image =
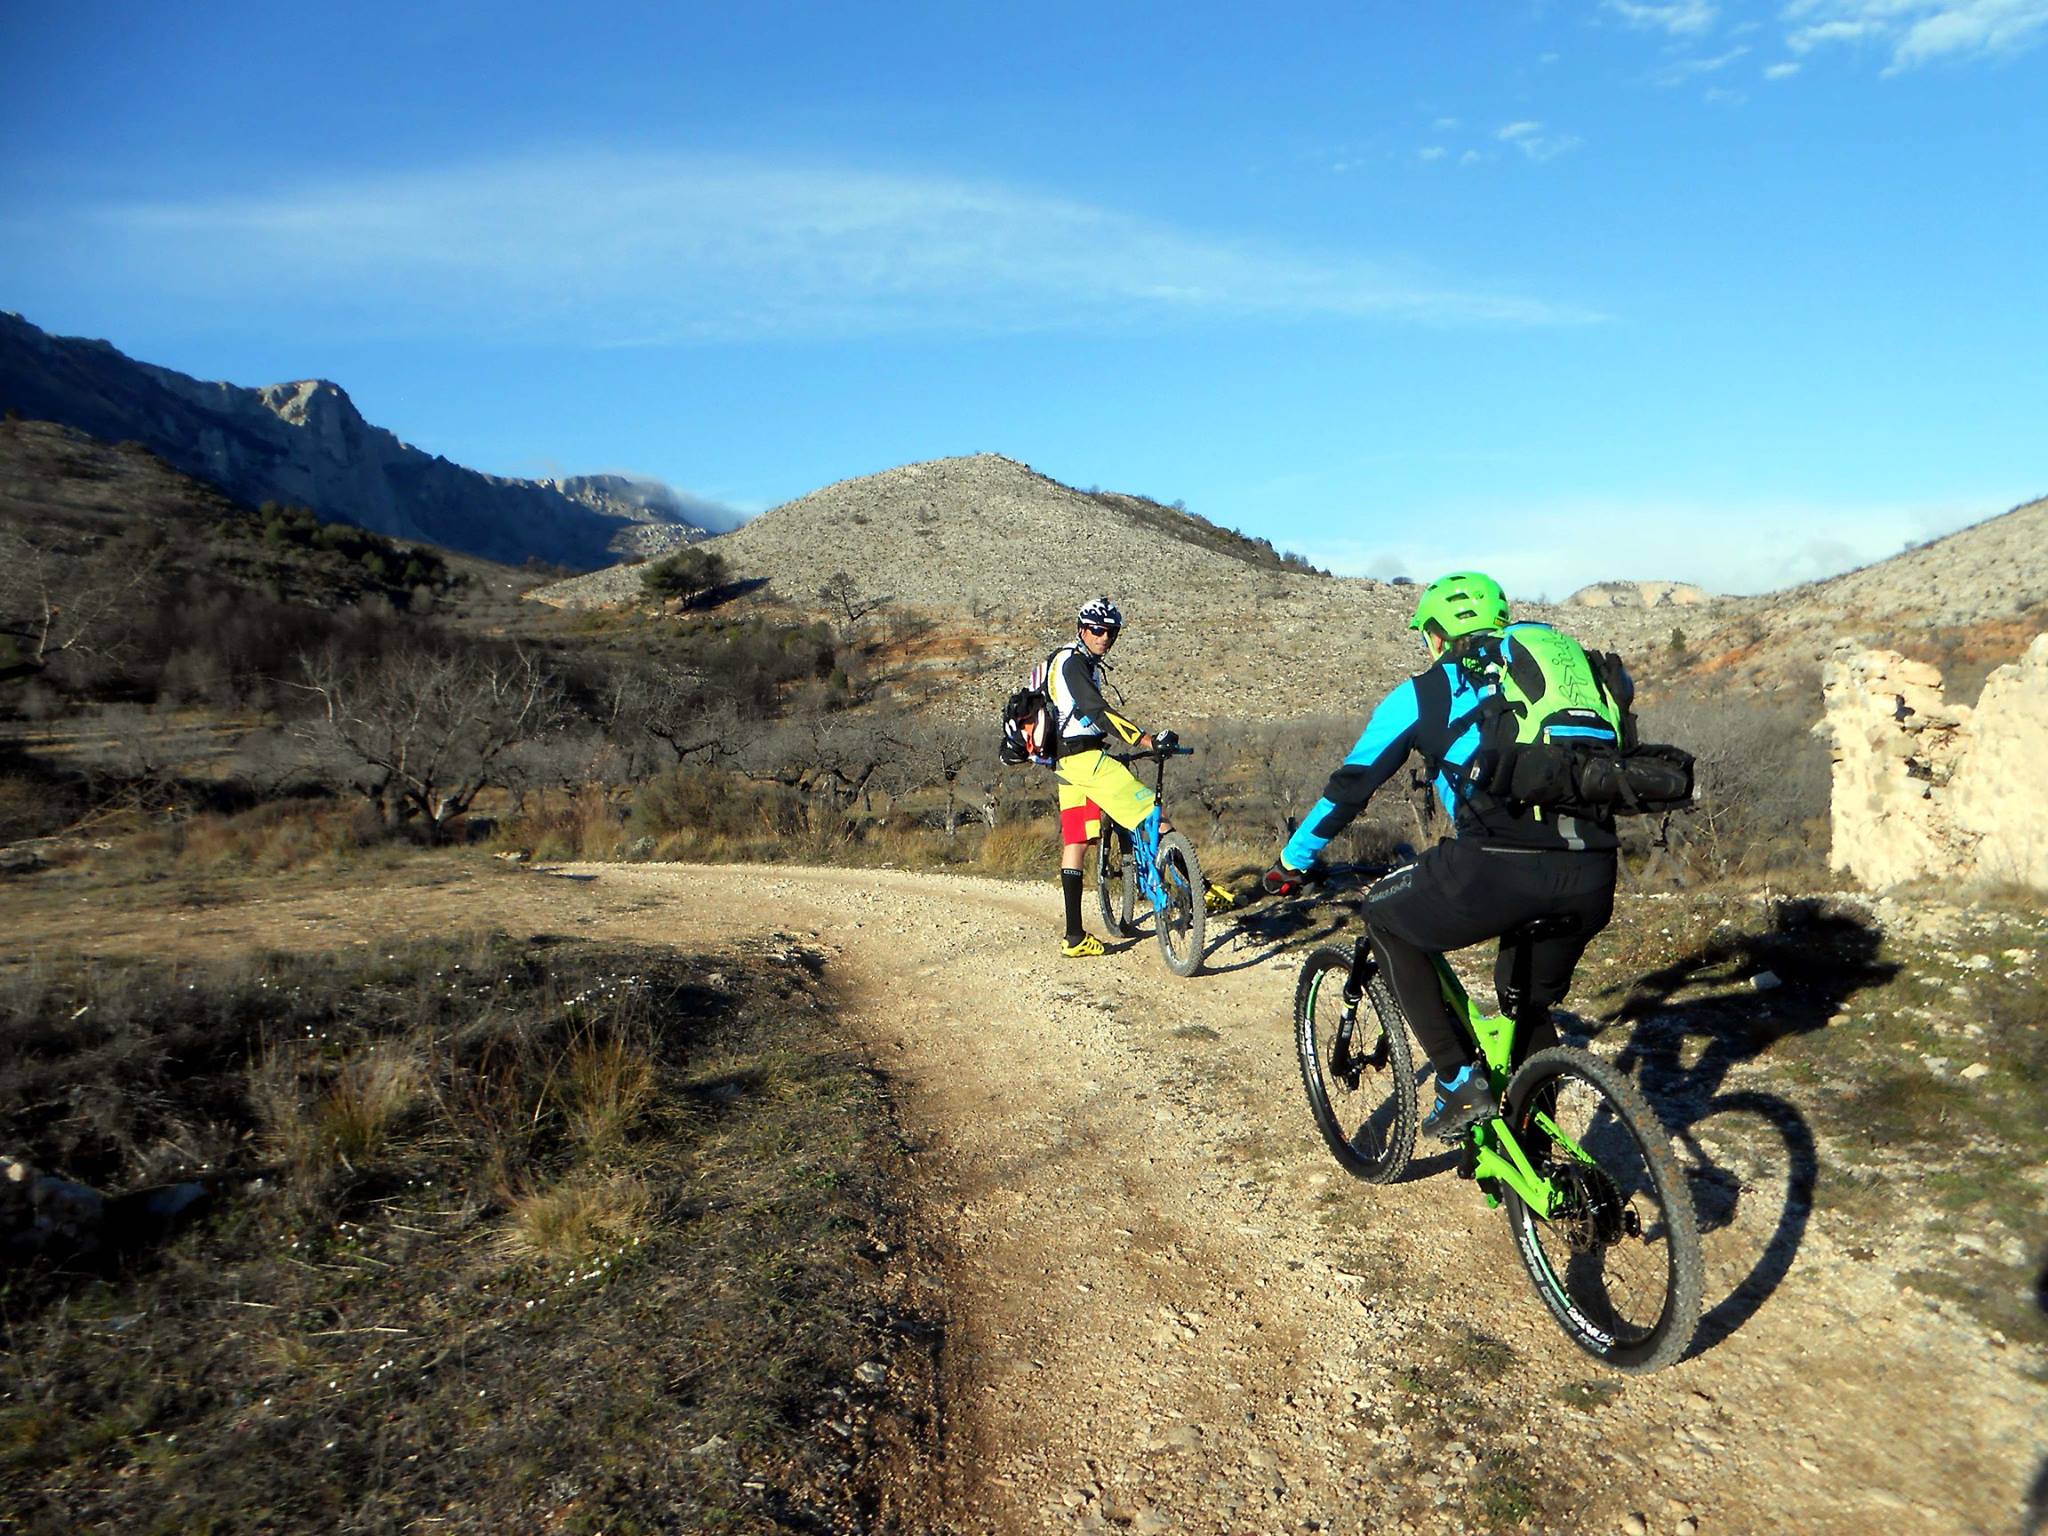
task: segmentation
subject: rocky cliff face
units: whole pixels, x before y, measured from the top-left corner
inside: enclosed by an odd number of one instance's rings
[[[1993,672],[1976,707],[1948,700],[1938,670],[1893,652],[1842,648],[1822,670],[1826,715],[1818,728],[1833,741],[1832,864],[1868,886],[1882,887],[1916,879],[2015,881],[2048,892],[2048,633],[2037,636],[2019,660]]]
[[[537,483],[622,524],[622,532],[614,539],[614,548],[646,557],[656,557],[708,536],[711,530],[691,520],[688,511],[668,487],[614,473],[541,480]]]
[[[300,504],[392,537],[423,541],[516,565],[531,557],[578,567],[598,567],[637,547],[632,530],[678,523],[661,509],[622,495],[569,495],[554,484],[484,475],[415,448],[365,420],[339,385],[315,379],[254,389],[203,380],[129,359],[105,342],[51,336],[12,314],[0,314],[0,403],[28,418],[57,421],[103,439],[139,441],[172,465],[251,505],[269,500]],[[701,531],[685,525],[683,540]]]
[[[1692,583],[1668,581],[1604,581],[1580,588],[1564,600],[1567,607],[1694,607],[1716,601],[1705,590]]]

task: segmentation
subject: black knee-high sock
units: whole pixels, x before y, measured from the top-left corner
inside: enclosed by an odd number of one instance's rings
[[[1082,916],[1082,900],[1084,877],[1081,870],[1063,868],[1061,872],[1066,918],[1066,943],[1078,942],[1084,935]]]

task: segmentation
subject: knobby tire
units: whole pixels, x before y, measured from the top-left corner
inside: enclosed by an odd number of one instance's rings
[[[1113,825],[1106,824],[1098,843],[1097,892],[1100,913],[1108,933],[1114,937],[1129,937],[1135,932],[1134,917],[1138,881],[1128,833]]]
[[[1511,1079],[1506,1095],[1509,1124],[1539,1173],[1559,1182],[1571,1195],[1567,1208],[1545,1221],[1510,1190],[1504,1191],[1516,1253],[1555,1320],[1579,1347],[1611,1367],[1632,1375],[1654,1371],[1682,1358],[1698,1326],[1704,1282],[1702,1250],[1690,1192],[1661,1125],[1633,1083],[1615,1068],[1580,1048],[1559,1046],[1532,1054]],[[1556,1141],[1535,1117],[1541,1108],[1595,1160],[1590,1170]]]
[[[1295,1038],[1299,1069],[1313,1118],[1327,1147],[1340,1165],[1365,1182],[1383,1184],[1399,1179],[1413,1155],[1417,1126],[1416,1076],[1406,1020],[1382,975],[1371,977],[1347,1046],[1348,1062],[1336,1061],[1345,981],[1352,965],[1349,951],[1328,945],[1313,952],[1303,966],[1295,996]],[[1350,1087],[1348,1068],[1355,1069],[1357,1088]]]
[[[1159,872],[1166,894],[1166,907],[1153,915],[1161,951],[1168,969],[1175,975],[1185,977],[1194,974],[1202,964],[1206,916],[1206,887],[1198,858],[1190,842],[1178,830],[1163,835],[1159,842]]]

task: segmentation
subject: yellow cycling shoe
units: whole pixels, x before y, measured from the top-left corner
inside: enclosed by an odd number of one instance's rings
[[[1063,943],[1061,947],[1062,955],[1069,958],[1098,957],[1106,953],[1105,947],[1099,939],[1092,935],[1085,935],[1074,943]]]
[[[1230,909],[1238,906],[1238,900],[1232,892],[1221,886],[1211,883],[1207,888],[1205,895],[1205,910],[1212,913]]]

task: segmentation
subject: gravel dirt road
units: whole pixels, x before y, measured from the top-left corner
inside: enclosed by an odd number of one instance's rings
[[[1213,923],[1209,973],[1176,981],[1148,938],[1086,965],[1058,960],[1056,886],[876,870],[599,865],[505,874],[472,866],[439,884],[356,879],[188,913],[40,913],[41,941],[111,951],[217,953],[240,942],[311,948],[465,925],[685,945],[774,932],[825,956],[856,1031],[891,1080],[919,1172],[920,1263],[939,1280],[945,1314],[946,1419],[937,1503],[952,1530],[1254,1532],[1526,1529],[1563,1532],[2023,1532],[2048,1467],[2039,1362],[1901,1290],[1851,1228],[1789,1209],[1785,1158],[1748,1160],[1731,1216],[1708,1231],[1707,1323],[1688,1360],[1647,1379],[1614,1376],[1574,1350],[1549,1320],[1513,1258],[1505,1221],[1424,1147],[1406,1182],[1383,1190],[1356,1185],[1323,1153],[1301,1099],[1287,1015],[1300,953],[1250,943]]]

